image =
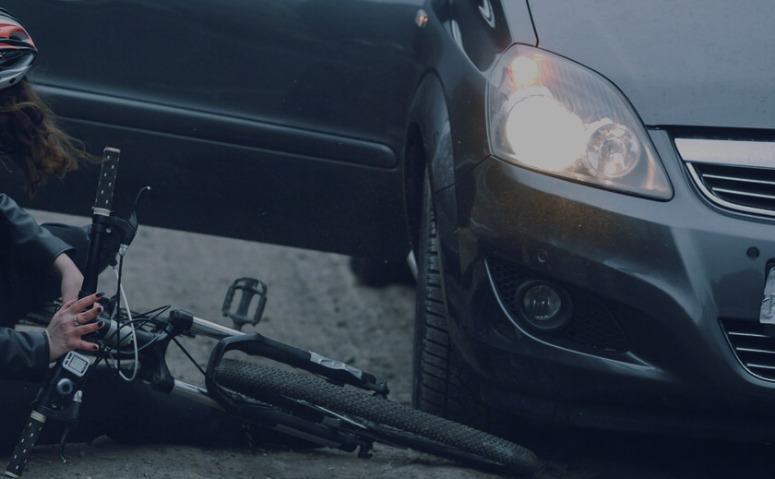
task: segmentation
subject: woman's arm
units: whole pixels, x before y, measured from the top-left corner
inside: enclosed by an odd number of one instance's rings
[[[72,247],[46,230],[40,227],[33,217],[18,205],[15,201],[5,194],[0,193],[0,240],[11,251],[11,256],[20,263],[36,269],[44,271],[52,267],[55,259],[63,253],[72,249]]]
[[[61,295],[64,302],[76,299],[83,281],[82,273],[66,253],[74,248],[70,245],[38,225],[34,218],[17,204],[13,199],[4,194],[0,194],[0,239],[17,263],[34,270],[49,271],[59,275],[61,279]]]
[[[81,339],[83,336],[96,332],[103,324],[94,321],[102,311],[102,307],[99,303],[100,294],[94,294],[78,300],[65,303],[52,318],[45,332],[41,331],[17,331],[10,328],[0,328],[0,380],[12,380],[16,379],[31,382],[39,381],[45,376],[49,363],[58,359],[69,351],[78,350],[98,351],[98,345]]]
[[[77,299],[83,283],[84,278],[81,272],[73,261],[66,253],[62,253],[54,259],[53,269],[61,278],[61,294],[63,303]]]
[[[8,328],[0,328],[0,379],[18,379],[32,382],[43,379],[46,373],[50,359],[49,345],[45,334],[41,331],[18,331]]]

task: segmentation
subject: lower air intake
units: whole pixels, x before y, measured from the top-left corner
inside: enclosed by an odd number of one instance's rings
[[[568,293],[573,304],[572,317],[568,325],[559,331],[547,333],[535,330],[521,318],[519,300],[516,296],[520,285],[528,280],[547,280],[510,262],[495,258],[488,258],[487,265],[491,279],[501,303],[506,309],[511,320],[523,326],[536,336],[549,342],[575,349],[589,350],[589,349],[614,352],[624,352],[630,349],[624,332],[616,316],[636,314],[626,310],[622,306],[614,304],[585,291],[565,284],[560,284]]]
[[[775,381],[775,337],[766,336],[762,325],[756,321],[732,319],[722,319],[721,323],[731,346],[739,360],[750,373],[763,379]]]

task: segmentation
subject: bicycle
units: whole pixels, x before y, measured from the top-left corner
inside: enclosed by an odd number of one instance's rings
[[[93,353],[70,352],[58,361],[40,391],[3,476],[15,478],[21,476],[46,420],[56,420],[71,424],[77,421],[82,397],[81,385],[94,365],[104,361],[126,380],[147,381],[154,389],[223,410],[247,424],[259,425],[318,446],[331,447],[369,457],[375,442],[429,453],[476,467],[511,474],[533,474],[541,466],[535,454],[523,447],[496,436],[388,400],[389,386],[374,375],[340,361],[273,340],[259,334],[240,331],[245,324],[258,325],[267,299],[267,288],[260,280],[245,278],[237,279],[227,291],[221,311],[234,322],[234,329],[198,317],[186,311],[166,307],[142,313],[130,310],[121,284],[124,253],[132,241],[138,226],[136,211],[143,189],[138,195],[130,217],[121,218],[111,212],[120,152],[106,147],[103,157],[90,231],[90,248],[81,297],[96,292],[99,258],[104,255],[111,240],[119,239],[116,294],[104,303],[105,309],[99,319],[107,324],[91,340],[100,344],[100,351]],[[204,389],[175,379],[166,364],[166,352],[171,342],[177,343],[204,376]],[[183,335],[192,336],[203,335],[219,341],[210,354],[206,369],[202,369],[176,338]],[[232,350],[267,358],[310,374],[303,374],[224,357]],[[44,326],[56,310],[57,304],[27,316],[27,320],[33,324]],[[120,363],[130,361],[132,372],[128,376]]]

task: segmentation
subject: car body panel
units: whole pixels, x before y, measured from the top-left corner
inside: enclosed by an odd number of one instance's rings
[[[208,111],[176,107],[144,101],[51,86],[38,83],[35,88],[57,112],[76,112],[77,120],[96,123],[103,123],[142,130],[224,143],[236,146],[269,150],[310,157],[318,160],[357,164],[364,166],[388,169],[396,167],[397,157],[393,150],[384,144],[330,134],[295,128],[280,124],[215,113]]]
[[[408,249],[404,218],[399,160],[404,143],[408,105],[423,71],[416,59],[417,26],[414,19],[423,0],[345,0],[338,2],[289,0],[268,0],[249,2],[204,0],[155,2],[140,0],[69,2],[50,0],[7,1],[5,6],[25,21],[41,52],[31,77],[72,135],[85,141],[90,151],[97,153],[106,145],[122,148],[124,156],[120,196],[133,197],[131,189],[146,183],[156,188],[144,220],[148,224],[365,256],[402,257]],[[53,185],[32,200],[24,200],[18,187],[2,186],[27,206],[76,213],[88,211],[95,169],[86,168],[67,177],[65,185]]]
[[[451,314],[455,321],[455,342],[468,354],[467,358],[495,387],[516,389],[542,398],[560,394],[563,401],[592,401],[636,404],[639,398],[661,399],[710,397],[718,390],[724,390],[725,399],[737,404],[768,399],[775,391],[775,383],[750,375],[736,359],[719,324],[719,317],[748,318],[757,317],[767,263],[775,254],[771,222],[752,221],[740,215],[722,215],[695,194],[688,178],[677,184],[675,200],[665,204],[570,183],[490,158],[471,171],[475,188],[470,226],[456,236],[461,242],[455,250],[443,249],[445,263],[459,264],[444,275]],[[496,297],[484,263],[493,256],[518,264],[539,278],[588,290],[611,302],[623,302],[639,313],[619,318],[632,343],[629,353],[607,354],[563,347],[537,336],[529,329],[514,323],[501,302],[509,299]],[[664,130],[651,132],[661,156],[675,157],[671,140]],[[519,214],[503,215],[503,211],[516,203],[524,207]],[[747,256],[747,249],[755,245],[762,253],[757,259]],[[496,325],[503,321],[509,325],[506,337]],[[672,173],[682,174],[677,160]],[[531,374],[516,374],[534,368]]]
[[[497,56],[517,39],[519,42],[533,45],[537,43],[526,1],[520,0],[505,2],[485,0],[450,2],[450,14],[448,27],[454,41],[463,49],[470,60],[482,71],[487,70],[492,64]]]
[[[81,90],[41,68],[39,81],[76,135],[111,143],[150,161],[124,162],[128,188],[138,188],[148,176],[157,179],[161,208],[145,213],[153,224],[358,254],[398,255],[405,251],[404,213],[417,215],[417,160],[430,169],[452,342],[482,379],[485,401],[514,411],[531,409],[570,417],[575,404],[596,404],[602,409],[676,407],[693,412],[719,402],[726,410],[761,411],[771,402],[775,384],[749,373],[736,357],[719,322],[726,317],[756,320],[767,262],[775,258],[774,221],[720,210],[697,194],[673,145],[674,125],[714,133],[743,128],[773,128],[774,115],[769,92],[775,70],[766,55],[775,45],[765,25],[771,5],[756,1],[747,6],[667,1],[630,3],[477,0],[300,2],[238,3],[242,9],[267,8],[267,16],[251,24],[249,14],[227,22],[243,35],[265,35],[248,30],[256,23],[287,42],[276,49],[262,45],[254,53],[274,67],[263,77],[255,76],[255,93],[227,89],[222,98],[207,86],[218,79],[205,66],[220,65],[226,58],[204,66],[193,52],[187,59],[208,81],[191,80],[166,100],[158,85],[148,85],[151,97],[132,97],[139,78],[106,92],[94,86]],[[598,71],[624,92],[643,119],[675,192],[669,202],[654,201],[544,175],[492,157],[488,142],[486,96],[490,65],[513,43],[536,44]],[[514,298],[500,297],[490,264],[493,258],[514,264],[531,275],[595,295],[616,311],[629,343],[626,351],[573,347],[528,327],[508,309]],[[51,204],[70,194],[67,206],[89,202],[91,188],[74,188],[70,182],[44,190],[40,199]],[[205,1],[156,4],[133,2],[154,11],[190,12],[206,5]],[[404,157],[405,137],[418,130],[423,154]],[[78,8],[123,12],[131,2],[91,2]],[[750,32],[735,38],[728,33],[732,25],[750,25]],[[365,72],[385,50],[385,63]],[[379,83],[394,81],[396,90],[386,91]],[[237,99],[251,98],[263,111]],[[402,25],[395,32],[378,22]],[[254,67],[241,61],[233,69]],[[195,41],[199,31],[182,36]],[[357,92],[357,85],[375,81]]]
[[[311,161],[306,157],[143,131],[111,125],[72,120],[64,123],[70,131],[85,137],[98,137],[124,151],[115,210],[126,213],[137,190],[148,183],[154,188],[145,198],[139,213],[142,224],[281,244],[367,256],[375,254],[398,258],[404,256],[407,242],[400,232],[406,230],[401,214],[403,207],[399,192],[401,187],[398,175],[392,170],[332,167],[329,162]],[[27,205],[73,214],[85,214],[93,204],[96,168],[83,167],[62,181],[50,181]],[[22,198],[24,193],[18,185],[10,185],[3,190],[14,198]],[[353,196],[362,202],[372,202],[377,206],[367,209],[353,200]],[[164,157],[164,161],[154,162],[132,161],[136,159]],[[398,231],[389,235],[382,230],[389,224]],[[206,170],[210,176],[197,173]]]
[[[656,420],[657,411],[670,410],[675,418],[693,414],[680,428],[682,432],[716,434],[733,429],[752,432],[734,421],[747,414],[773,418],[766,410],[775,391],[775,383],[749,373],[735,355],[719,322],[723,317],[753,320],[758,316],[767,263],[775,257],[771,220],[728,212],[709,203],[697,193],[673,144],[674,124],[694,134],[730,135],[730,128],[771,128],[774,115],[768,115],[772,100],[764,97],[775,69],[756,60],[772,42],[755,16],[756,8],[724,18],[727,6],[641,2],[619,7],[591,2],[530,2],[539,46],[566,56],[603,74],[626,94],[647,124],[668,124],[648,131],[675,191],[671,201],[658,202],[552,177],[492,157],[487,146],[484,103],[488,72],[460,40],[484,35],[448,30],[453,43],[466,57],[435,66],[448,106],[455,170],[454,183],[433,189],[452,342],[481,379],[485,403],[533,417],[589,426],[655,430],[673,422]],[[488,264],[490,257],[508,261],[539,278],[591,293],[626,312],[620,319],[632,344],[625,352],[566,346],[549,335],[541,335],[513,318],[507,304],[514,299],[500,297]],[[669,34],[668,29],[708,20],[717,31],[751,20],[752,36],[707,35]],[[707,53],[705,46],[717,47],[721,60],[746,47],[752,39],[761,43],[710,74],[716,57]],[[458,22],[458,28],[487,28],[486,22]],[[524,34],[512,33],[511,43],[526,43]],[[522,2],[503,2],[507,19],[512,6]],[[473,9],[452,10],[452,14],[471,13]],[[761,254],[752,258],[748,253],[753,246]]]
[[[452,138],[446,101],[440,80],[435,74],[428,74],[423,79],[418,89],[415,102],[410,111],[410,122],[416,125],[423,142],[422,146],[426,156],[427,166],[433,191],[443,189],[454,185],[454,158],[452,152]]]
[[[345,0],[341,2],[294,0],[266,0],[253,2],[196,0],[87,2],[35,1],[8,1],[5,6],[25,21],[42,54],[32,77],[37,83],[188,109],[374,141],[392,146],[401,145],[405,104],[385,99],[400,97],[416,87],[411,39],[418,33],[413,17],[421,2],[409,0],[378,1],[368,0]]]
[[[516,1],[501,2],[506,22],[507,22],[511,38],[511,42],[537,46],[539,40],[533,22],[530,7],[528,0]]]
[[[614,5],[604,0],[585,0],[570,2],[543,0],[530,3],[541,48],[566,56],[600,73],[619,87],[632,103],[647,126],[670,125],[768,129],[775,128],[775,96],[771,93],[775,80],[775,61],[771,52],[775,49],[775,37],[772,33],[772,19],[775,15],[775,3],[767,0],[753,0],[744,4],[733,2],[682,1],[658,0]]]

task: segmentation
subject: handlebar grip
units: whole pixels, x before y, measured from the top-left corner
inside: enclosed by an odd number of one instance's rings
[[[103,156],[97,190],[97,193],[93,210],[97,214],[103,214],[108,217],[111,210],[118,171],[118,167],[120,156],[120,150],[110,147],[106,147],[103,151]]]
[[[22,474],[31,454],[32,450],[37,443],[40,434],[46,421],[46,416],[34,410],[33,410],[21,434],[13,452],[11,459],[4,473],[4,477],[19,478]]]

